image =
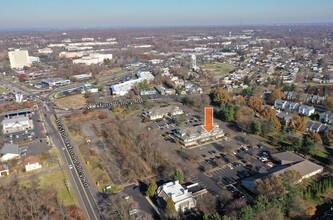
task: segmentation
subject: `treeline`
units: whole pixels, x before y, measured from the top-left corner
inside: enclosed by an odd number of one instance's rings
[[[34,219],[66,219],[70,220],[73,219],[77,220],[81,220],[85,219],[84,215],[80,209],[74,205],[66,207],[57,199],[57,195],[55,190],[50,188],[44,189],[40,189],[38,181],[34,180],[27,186],[23,186],[16,180],[11,182],[0,186],[0,219],[27,219],[25,220]]]
[[[303,192],[304,198],[307,199],[313,198],[317,198],[328,190],[332,188],[333,186],[333,176],[329,176],[329,177],[319,182],[314,182],[308,187]]]
[[[316,208],[313,206],[309,207],[303,195],[304,187],[302,184],[295,185],[294,182],[300,179],[301,175],[297,172],[292,170],[288,170],[279,176],[273,176],[267,177],[257,182],[256,190],[257,196],[253,204],[249,205],[243,200],[236,200],[224,206],[222,210],[216,209],[206,213],[204,217],[205,220],[229,220],[233,219],[246,220],[269,220],[274,219],[274,220],[297,219],[309,219],[315,214]]]
[[[213,105],[220,106],[220,110],[217,114],[217,117],[224,121],[233,123],[241,130],[250,133],[266,136],[274,132],[281,130],[282,126],[275,114],[275,110],[268,106],[264,106],[264,100],[257,96],[253,96],[249,98],[245,98],[242,96],[231,98],[230,94],[226,90],[219,88],[212,90],[210,94],[211,100]],[[283,95],[278,91],[272,94],[275,94],[279,97]]]

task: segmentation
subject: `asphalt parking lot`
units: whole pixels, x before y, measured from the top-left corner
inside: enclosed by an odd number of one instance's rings
[[[46,142],[46,141],[41,142],[39,141],[27,144],[25,144],[20,146],[21,153],[21,157],[36,156],[41,154],[41,153],[49,151],[51,148]]]
[[[259,160],[263,152],[269,153],[269,149],[264,147],[260,148],[257,146],[245,146],[244,145],[237,147],[238,150],[230,151],[232,152],[225,153],[215,150],[211,147],[200,147],[194,149],[197,154],[201,153],[200,158],[198,161],[199,167],[207,173],[207,175],[211,176],[216,183],[221,187],[224,187],[230,184],[234,184],[239,181],[243,179],[251,176],[255,170],[258,170],[264,167],[270,169],[265,162]]]

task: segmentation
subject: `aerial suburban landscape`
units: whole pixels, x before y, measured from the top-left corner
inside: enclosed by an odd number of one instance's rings
[[[61,18],[53,12],[67,4],[60,0],[58,5],[36,1],[13,20],[14,3],[2,3],[7,10],[0,18],[0,219],[23,219],[130,220],[177,219],[210,220],[278,220],[333,219],[333,24],[332,3],[324,0],[326,7],[308,0],[290,4],[288,10],[282,12],[287,3],[264,3],[260,0],[254,1],[253,7],[267,8],[267,12],[257,11],[244,1],[233,4],[211,0],[189,6],[193,12],[182,7],[185,3],[170,2],[162,4],[143,1],[141,18],[132,18],[137,15],[130,6],[139,7],[139,3],[112,3],[101,0],[95,2],[83,1],[81,14],[75,19],[69,16],[78,3],[70,2]],[[100,23],[99,16],[109,16],[101,5],[114,7],[110,22]],[[224,6],[241,14],[219,16]],[[165,12],[176,6],[174,14]],[[121,14],[125,9],[135,14]],[[31,18],[22,18],[29,11]],[[153,15],[144,15],[154,9]],[[39,18],[49,13],[45,20]]]

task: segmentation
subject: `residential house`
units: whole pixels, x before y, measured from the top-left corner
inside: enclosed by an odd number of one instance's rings
[[[5,143],[3,147],[0,150],[0,162],[2,162],[17,158],[21,157],[20,156],[20,153],[19,146],[15,144],[13,144]]]
[[[291,111],[297,111],[300,105],[298,103],[292,102],[287,101],[285,105],[285,109],[287,109]]]
[[[276,101],[275,99],[274,108],[277,109],[284,109],[287,102],[288,101],[280,100],[282,99],[277,99]]]
[[[308,103],[317,104],[322,104],[325,99],[325,97],[320,96],[316,95],[308,94],[306,99]]]
[[[284,92],[285,96],[285,99],[288,100],[295,100],[296,99],[296,95],[295,92],[291,91],[286,91]]]
[[[0,177],[4,176],[8,176],[9,174],[9,168],[8,164],[1,164],[0,167]]]
[[[324,113],[320,113],[319,116],[319,120],[324,123],[333,124],[333,113],[331,112],[322,112]]]
[[[196,201],[193,196],[192,192],[190,192],[186,189],[177,181],[172,181],[174,182],[169,182],[162,185],[158,187],[157,191],[157,195],[158,199],[160,205],[163,206],[169,198],[171,198],[174,204],[175,208],[177,212],[180,211],[184,212],[193,208],[195,208],[196,204]]]
[[[315,113],[315,108],[311,106],[304,105],[300,105],[298,109],[298,113],[304,115],[309,116]]]
[[[279,112],[276,115],[276,116],[280,122],[281,124],[286,125],[290,122],[293,117],[293,116],[288,114],[288,112],[281,112],[283,111]]]
[[[25,171],[27,172],[38,169],[42,168],[42,164],[41,166],[40,161],[38,157],[34,156],[31,156],[27,158],[24,161],[25,167]]]
[[[328,126],[320,123],[314,122],[308,122],[306,125],[307,132],[308,131],[314,133],[318,133],[325,132],[328,128]]]

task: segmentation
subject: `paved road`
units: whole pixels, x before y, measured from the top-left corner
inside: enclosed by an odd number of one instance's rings
[[[92,190],[91,189],[96,187],[94,182],[90,181],[90,186],[84,187],[77,171],[74,167],[75,167],[71,157],[57,128],[52,124],[51,120],[51,116],[56,114],[53,108],[49,106],[46,108],[44,108],[45,105],[43,101],[50,101],[45,98],[37,98],[36,100],[41,107],[40,109],[42,117],[44,117],[43,122],[44,120],[49,135],[54,145],[58,148],[61,153],[62,158],[65,164],[65,169],[67,172],[77,197],[79,203],[82,209],[86,216],[89,220],[102,219],[97,205],[93,195],[92,191],[96,192],[96,189]],[[30,95],[34,95],[26,89],[14,83],[5,81],[4,79],[0,79],[0,82],[8,84],[11,88],[23,94]],[[84,174],[88,180],[92,179],[86,171]],[[80,161],[80,165],[84,168],[84,162]],[[73,167],[71,170],[68,165],[72,165]],[[81,158],[77,156],[78,160]]]
[[[51,129],[51,133],[55,146],[57,146],[60,151],[64,161],[66,165],[70,165],[74,168],[70,169],[67,166],[67,170],[74,184],[73,185],[78,193],[78,199],[82,200],[81,201],[81,204],[83,204],[83,209],[87,215],[88,219],[102,219],[101,214],[100,216],[99,211],[97,205],[93,196],[90,189],[90,186],[86,187],[82,184],[81,180],[70,155],[66,147],[60,134],[56,128],[53,125],[50,119],[50,118],[52,111],[49,112],[45,114],[48,116],[44,119]],[[81,166],[84,166],[84,163],[80,162]],[[90,174],[86,172],[85,176]],[[95,185],[92,181],[91,185]]]
[[[134,190],[134,186],[129,186],[124,188],[123,192],[129,196],[131,196],[135,202],[137,202],[142,210],[147,213],[152,215],[154,218],[155,219],[159,219],[159,216],[155,210],[149,203],[146,199],[142,194],[139,189],[140,188],[135,188]]]

